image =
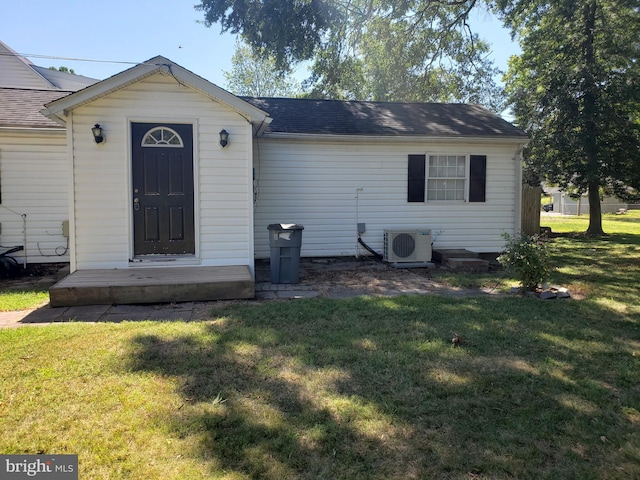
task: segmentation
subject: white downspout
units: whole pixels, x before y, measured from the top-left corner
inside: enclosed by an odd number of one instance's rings
[[[355,221],[356,231],[356,238],[360,238],[360,234],[358,226],[359,220],[359,193],[365,189],[361,187],[357,188],[356,187],[355,204],[355,217],[356,223]],[[359,251],[360,247],[358,242],[356,239],[356,253],[355,257],[359,259]]]
[[[521,213],[522,205],[522,165],[524,144],[519,144],[516,150],[514,159],[515,177],[515,199],[514,230],[514,234],[518,234],[521,230],[522,212]]]

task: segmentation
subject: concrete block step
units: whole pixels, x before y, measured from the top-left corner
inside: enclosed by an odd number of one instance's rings
[[[487,272],[489,269],[490,262],[488,261],[477,258],[448,258],[443,262],[449,269],[455,272],[472,272],[476,273]]]
[[[432,255],[433,260],[437,262],[444,263],[446,259],[451,258],[478,258],[478,254],[474,252],[469,251],[465,249],[436,249],[438,250],[433,250]]]

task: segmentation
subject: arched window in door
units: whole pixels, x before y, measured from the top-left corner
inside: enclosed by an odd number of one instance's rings
[[[183,147],[183,141],[179,134],[171,128],[161,126],[153,128],[150,130],[143,136],[141,146],[144,147]]]

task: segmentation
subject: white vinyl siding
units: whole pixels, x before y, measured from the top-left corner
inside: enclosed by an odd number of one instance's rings
[[[27,65],[25,61],[12,50],[3,46],[0,42],[0,71],[2,74],[0,77],[0,87],[7,87],[27,89],[54,89],[53,85],[34,70]]]
[[[251,175],[251,125],[235,112],[178,83],[173,77],[156,74],[72,111],[75,192],[73,198],[75,237],[75,269],[128,267],[132,252],[130,122],[194,124],[194,152],[196,247],[196,261],[204,266],[252,264],[253,246]],[[106,138],[104,145],[95,145],[90,128],[99,122]],[[219,132],[223,127],[230,133],[230,143],[224,150],[218,145]]]
[[[345,256],[368,253],[357,244],[357,223],[365,223],[366,231],[361,238],[378,252],[382,252],[384,228],[425,228],[433,230],[434,248],[464,248],[478,252],[498,252],[504,243],[502,232],[514,233],[518,194],[516,144],[482,144],[452,140],[450,144],[369,142],[349,143],[342,141],[300,141],[264,138],[259,140],[255,165],[256,170],[255,245],[257,258],[269,258],[267,225],[273,223],[298,223],[304,226],[301,251],[302,257]],[[438,155],[487,155],[486,201],[478,203],[460,202],[407,202],[407,156],[422,152],[433,152]]]
[[[66,134],[64,130],[27,129],[23,130],[0,129],[0,246],[8,247],[26,244],[25,252],[19,252],[12,255],[22,262],[26,253],[27,263],[49,263],[68,262],[67,240],[62,233],[62,223],[70,218],[68,214]]]

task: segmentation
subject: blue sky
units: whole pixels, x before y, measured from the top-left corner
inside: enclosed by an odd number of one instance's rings
[[[0,0],[0,40],[21,54],[25,54],[34,64],[46,67],[63,65],[74,69],[76,73],[94,78],[103,79],[157,55],[162,55],[219,86],[224,87],[223,71],[231,68],[230,60],[234,51],[235,37],[221,34],[218,25],[207,28],[200,22],[203,14],[192,7],[198,0],[188,0],[182,3],[177,0],[110,0],[94,2],[83,0]],[[499,68],[506,69],[508,56],[518,53],[518,49],[500,23],[488,14],[480,12],[471,18],[472,25],[480,35],[492,44],[494,60]],[[68,58],[97,60],[101,62],[84,62],[68,60]],[[64,58],[40,58],[35,55]],[[130,63],[107,63],[112,61]]]

